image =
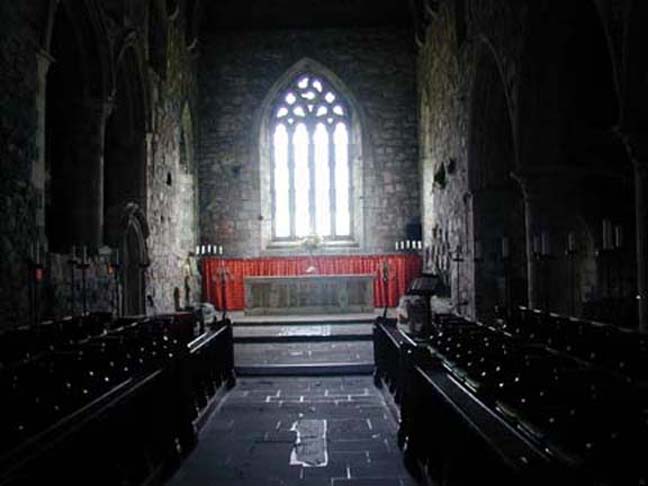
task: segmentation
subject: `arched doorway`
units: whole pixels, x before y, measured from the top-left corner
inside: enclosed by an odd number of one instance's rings
[[[122,297],[122,307],[121,311],[123,315],[140,315],[145,314],[145,279],[144,272],[149,263],[148,250],[146,242],[149,232],[144,216],[139,207],[133,204],[129,204],[123,208],[121,225],[120,252],[123,256],[121,271]]]
[[[116,88],[112,112],[106,123],[104,169],[104,240],[109,245],[115,247],[119,240],[120,234],[116,232],[119,228],[110,225],[116,222],[110,215],[120,211],[125,204],[134,203],[146,213],[146,150],[145,135],[147,123],[147,110],[145,86],[136,44],[125,46],[121,55],[117,69]]]

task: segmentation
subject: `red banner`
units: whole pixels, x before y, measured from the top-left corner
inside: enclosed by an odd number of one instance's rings
[[[222,309],[222,282],[225,281],[226,302],[228,310],[243,310],[245,306],[244,278],[248,276],[291,276],[308,274],[307,269],[313,265],[317,270],[316,274],[329,275],[356,274],[371,274],[375,276],[374,287],[374,303],[376,307],[384,307],[386,298],[389,307],[396,307],[400,296],[405,293],[411,281],[421,274],[421,257],[414,254],[398,254],[393,255],[319,256],[311,258],[307,256],[267,258],[227,258],[207,257],[203,258],[203,282],[204,298],[215,305],[218,309]],[[388,271],[386,286],[383,280],[383,271],[386,262]]]

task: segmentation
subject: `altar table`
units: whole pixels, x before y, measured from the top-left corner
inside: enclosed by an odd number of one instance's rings
[[[337,255],[280,257],[235,258],[210,256],[202,258],[203,296],[205,300],[212,303],[219,309],[223,309],[223,294],[228,311],[240,311],[245,309],[245,278],[250,277],[271,277],[308,275],[308,267],[315,267],[318,275],[373,275],[373,299],[374,307],[396,307],[400,296],[405,293],[411,281],[420,275],[422,260],[418,254],[410,253],[395,253],[393,254],[358,255]],[[388,270],[387,282],[383,281],[383,269],[386,262]]]
[[[305,315],[333,313],[372,313],[374,309],[373,286],[374,275],[312,275],[245,277],[245,314],[250,315],[290,315],[294,314]]]

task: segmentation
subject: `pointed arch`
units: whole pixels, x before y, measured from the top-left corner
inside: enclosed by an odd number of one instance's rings
[[[104,237],[107,244],[114,246],[118,245],[119,229],[113,224],[115,220],[109,216],[116,210],[129,203],[136,204],[145,215],[146,211],[147,196],[146,187],[146,134],[148,129],[147,84],[143,77],[141,53],[138,48],[139,44],[132,42],[124,45],[118,56],[119,62],[117,66],[113,109],[106,123],[105,142],[103,190],[104,200]]]
[[[469,191],[476,191],[485,183],[489,183],[486,179],[497,177],[510,178],[510,173],[518,169],[517,137],[514,122],[516,118],[512,108],[511,95],[505,83],[500,58],[487,38],[480,36],[480,42],[476,52],[476,69],[473,81],[471,99],[468,164]],[[504,141],[507,146],[503,147],[509,152],[506,157],[500,157],[491,161],[499,167],[485,167],[478,153],[481,144],[493,139],[489,133],[486,137],[485,126],[490,125],[490,130],[499,129],[499,142]],[[486,123],[490,116],[492,123]]]
[[[97,99],[107,99],[113,88],[113,60],[111,53],[110,42],[102,13],[94,0],[89,0],[74,2],[67,0],[57,2],[51,2],[48,11],[48,17],[41,37],[44,50],[52,54],[52,44],[61,15],[69,18],[69,24],[72,30],[69,34],[74,40],[74,48],[78,51],[79,61],[78,67],[82,80],[83,90],[80,94]]]
[[[350,193],[350,204],[352,216],[351,234],[353,239],[347,242],[356,246],[363,246],[365,232],[364,225],[363,191],[364,185],[364,164],[372,157],[365,113],[355,95],[335,73],[320,63],[310,58],[303,58],[285,71],[271,86],[256,113],[253,144],[258,148],[257,154],[259,162],[260,190],[262,217],[268,220],[268,224],[262,225],[261,240],[261,251],[274,248],[273,228],[272,171],[272,146],[273,112],[278,96],[299,77],[306,74],[325,80],[346,102],[349,112],[349,139]]]
[[[149,62],[154,71],[163,79],[166,79],[167,69],[168,43],[169,20],[167,13],[167,5],[165,0],[150,0],[149,4],[148,19],[148,54]]]
[[[522,304],[525,300],[526,264],[526,241],[523,194],[518,182],[511,177],[517,166],[515,135],[510,98],[503,76],[498,56],[487,39],[483,38],[476,51],[476,69],[472,86],[468,155],[468,181],[470,196],[467,201],[467,211],[470,216],[466,231],[467,240],[473,241],[473,252],[480,255],[468,261],[473,281],[470,298],[471,309],[478,319],[489,319],[496,305],[507,306]]]

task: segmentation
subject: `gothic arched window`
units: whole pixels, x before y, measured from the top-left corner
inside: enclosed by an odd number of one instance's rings
[[[272,188],[273,236],[276,240],[292,240],[314,234],[326,240],[349,240],[352,236],[353,219],[351,200],[351,172],[349,150],[351,119],[349,105],[323,77],[310,74],[300,74],[278,96],[271,115],[272,165],[271,176]]]

